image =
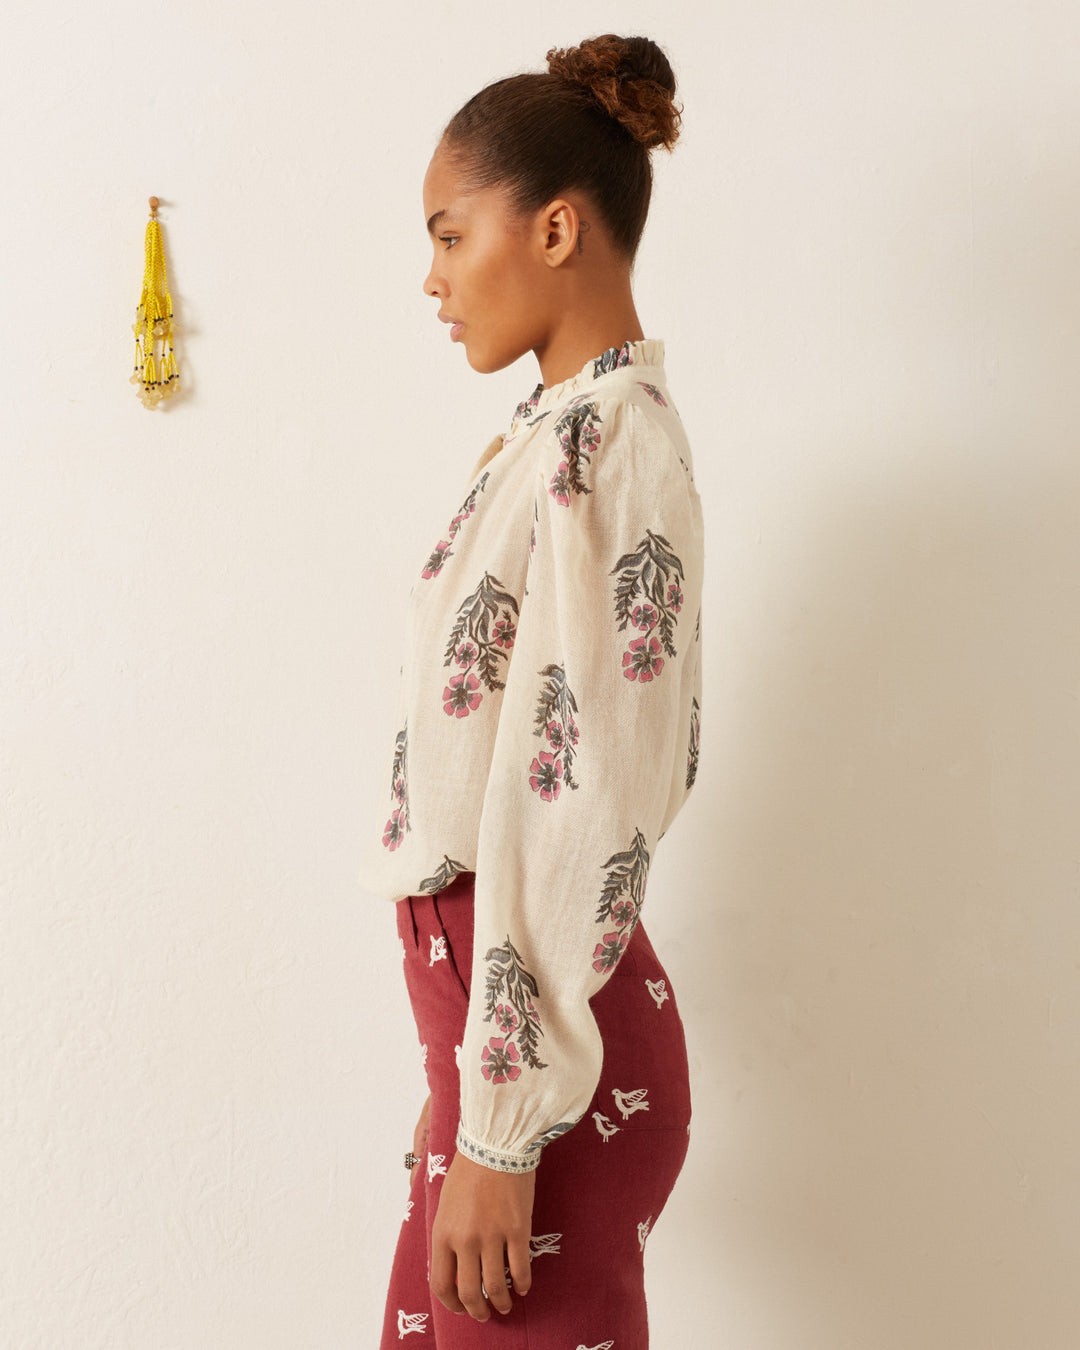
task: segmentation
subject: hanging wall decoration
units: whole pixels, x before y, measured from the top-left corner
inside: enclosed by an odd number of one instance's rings
[[[176,369],[172,346],[173,320],[172,304],[167,282],[160,224],[155,217],[159,199],[152,196],[149,200],[151,217],[147,224],[145,238],[145,261],[142,293],[133,327],[136,339],[135,366],[129,382],[137,386],[139,396],[145,407],[152,409],[163,399],[172,398],[179,386],[179,375]]]

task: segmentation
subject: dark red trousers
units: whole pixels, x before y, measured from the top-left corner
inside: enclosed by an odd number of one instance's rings
[[[459,1106],[459,1081],[455,1050],[462,1042],[467,1013],[473,941],[473,873],[462,873],[437,896],[412,896],[396,904],[398,932],[404,946],[404,969],[432,1099],[428,1150],[414,1169],[390,1278],[380,1350],[414,1340],[415,1350],[489,1350],[648,1350],[648,1328],[643,1276],[644,1248],[681,1170],[688,1146],[691,1105],[683,1026],[669,982],[640,920],[610,979],[591,1002],[604,1043],[603,1068],[594,1098],[577,1126],[545,1146],[536,1176],[531,1245],[532,1285],[526,1297],[513,1296],[513,1310],[478,1324],[471,1316],[451,1313],[429,1291],[431,1235],[443,1177],[454,1155]]]

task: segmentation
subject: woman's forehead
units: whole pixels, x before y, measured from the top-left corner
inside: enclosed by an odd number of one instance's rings
[[[437,151],[428,168],[423,185],[423,204],[429,230],[495,212],[505,214],[505,194],[495,186],[480,188],[467,188],[463,172],[445,158],[440,159]]]
[[[429,190],[448,200],[459,194],[460,171],[454,160],[447,151],[444,143],[440,143],[436,148],[427,167],[423,185],[426,200]]]
[[[439,167],[433,157],[424,178],[422,192],[425,216],[430,217],[433,212],[450,214],[451,210],[456,211],[460,195],[453,175]]]

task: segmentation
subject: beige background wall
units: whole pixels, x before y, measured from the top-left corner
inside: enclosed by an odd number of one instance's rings
[[[380,801],[410,557],[448,520],[475,459],[538,379],[532,358],[487,379],[473,374],[419,288],[429,265],[419,186],[441,122],[476,88],[596,31],[646,31],[668,46],[683,83],[686,137],[659,176],[636,286],[647,334],[666,340],[669,376],[693,441],[709,536],[701,776],[654,865],[646,921],[681,999],[693,1061],[696,1119],[687,1170],[649,1242],[649,1293],[656,1350],[1075,1350],[1080,1334],[1080,980],[1080,459],[1078,452],[1080,16],[1065,2],[805,3],[590,4],[132,3],[30,5],[6,7],[0,70],[0,868],[0,1343],[15,1350],[364,1350],[374,1346],[407,1181],[400,1163],[425,1089],[388,906],[358,889],[355,860]],[[164,411],[146,412],[129,384],[148,195],[161,197],[185,396]],[[417,449],[433,419],[445,429],[438,458]]]

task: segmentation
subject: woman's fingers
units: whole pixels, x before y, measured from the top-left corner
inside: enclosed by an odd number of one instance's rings
[[[412,1151],[416,1157],[422,1158],[427,1149],[429,1133],[431,1097],[430,1093],[423,1106],[414,1131],[414,1138]]]
[[[445,1244],[433,1236],[430,1281],[431,1290],[443,1305],[455,1313],[462,1313],[466,1310],[457,1293],[458,1267],[454,1252]]]
[[[479,1322],[489,1320],[491,1313],[483,1293],[481,1277],[482,1272],[480,1253],[478,1249],[473,1248],[462,1252],[458,1252],[456,1266],[457,1296],[466,1311]]]
[[[513,1305],[507,1273],[513,1277],[519,1293],[524,1293],[530,1286],[529,1239],[536,1173],[514,1174],[483,1167],[458,1151],[453,1157],[440,1189],[436,1214],[432,1228],[432,1262],[430,1280],[432,1292],[446,1307],[458,1312],[461,1307],[478,1321],[490,1320],[488,1300],[499,1313],[508,1313]]]
[[[526,1294],[531,1286],[531,1261],[529,1237],[508,1238],[507,1245],[508,1264],[514,1290],[520,1295]]]
[[[484,1288],[492,1306],[501,1314],[508,1314],[513,1306],[507,1281],[503,1247],[500,1243],[498,1247],[490,1246],[483,1251],[481,1263],[482,1267]]]
[[[416,1157],[421,1158],[426,1151],[429,1135],[429,1131],[427,1127],[418,1125],[414,1133],[413,1152]]]

